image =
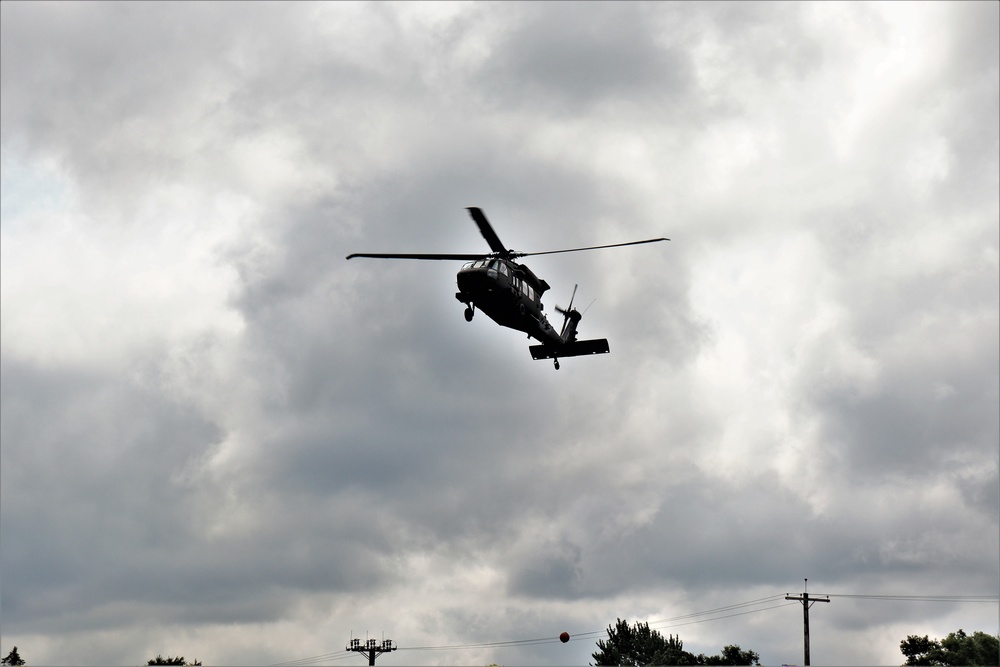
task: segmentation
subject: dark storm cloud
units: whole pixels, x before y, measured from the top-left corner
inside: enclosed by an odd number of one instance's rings
[[[533,550],[523,562],[514,562],[510,564],[509,591],[516,595],[552,599],[565,597],[573,599],[579,596],[581,575],[580,562],[582,548],[569,543],[564,543],[559,545],[541,546]]]
[[[38,7],[37,12],[5,7],[4,15],[25,28],[12,32],[4,44],[4,138],[53,154],[81,184],[81,196],[102,202],[113,196],[118,207],[152,184],[208,179],[224,188],[247,188],[241,175],[268,164],[234,164],[226,151],[239,141],[250,148],[268,145],[269,136],[310,137],[310,143],[339,152],[341,158],[333,163],[350,176],[354,173],[344,151],[358,151],[364,140],[364,118],[352,110],[351,100],[397,83],[382,80],[399,60],[388,53],[389,62],[366,63],[360,54],[342,54],[350,46],[322,35],[323,27],[340,28],[337,16],[318,17],[309,40],[311,57],[292,68],[288,64],[304,38],[295,34],[300,20],[309,20],[310,8],[262,4],[243,7],[241,20],[234,23],[228,7],[210,3],[184,8],[154,3],[142,10],[127,6]],[[32,81],[30,89],[14,88],[21,82]],[[392,30],[375,20],[376,30]],[[353,126],[360,132],[353,136],[344,130]],[[387,105],[373,101],[373,109]]]
[[[517,11],[484,66],[484,72],[494,94],[489,98],[522,109],[552,109],[571,118],[587,113],[593,105],[635,102],[641,100],[654,104],[667,113],[687,95],[692,85],[692,67],[686,55],[680,50],[661,42],[658,21],[652,20],[650,8],[639,4],[597,3],[585,8],[577,3],[562,6],[542,3]]]
[[[1000,436],[997,421],[980,419],[999,399],[996,381],[961,367],[961,359],[945,358],[927,368],[906,368],[892,369],[896,384],[890,390],[871,397],[859,398],[850,391],[819,390],[818,406],[830,421],[829,440],[850,451],[849,460],[856,474],[876,477],[895,474],[936,476],[954,465],[962,465],[965,455],[988,456]],[[992,363],[997,363],[994,345],[983,340],[980,346],[972,347],[981,362],[993,356]]]
[[[9,32],[3,47],[5,92],[3,104],[5,140],[23,140],[46,151],[57,151],[78,179],[104,175],[125,176],[141,162],[143,175],[165,175],[175,173],[178,159],[184,158],[178,145],[161,145],[155,135],[166,128],[158,122],[170,115],[176,120],[208,122],[205,118],[192,117],[185,109],[199,113],[212,90],[220,57],[219,42],[211,38],[223,16],[207,7],[192,14],[170,11],[163,5],[153,5],[145,12],[129,6],[113,7],[48,5],[29,12],[22,7],[4,7],[5,20],[18,23],[19,30]],[[31,89],[12,89],[19,81],[33,81]]]
[[[586,599],[644,590],[651,585],[682,586],[688,591],[707,591],[722,584],[737,585],[748,577],[779,589],[788,584],[788,572],[807,570],[824,573],[824,584],[840,588],[842,579],[859,576],[866,567],[887,577],[894,574],[875,558],[866,566],[857,561],[858,553],[878,551],[880,535],[862,533],[850,517],[819,517],[773,475],[748,473],[740,482],[726,483],[701,480],[678,484],[667,484],[650,520],[638,526],[622,526],[610,534],[594,525],[594,533],[602,534],[599,541],[585,531],[566,537],[555,517],[545,523],[551,526],[550,539],[563,539],[562,546],[528,564],[518,565],[511,583],[517,593],[529,596],[553,594],[538,581],[544,572],[562,594]],[[899,526],[898,534],[917,538],[920,528]]]
[[[7,627],[49,631],[97,629],[155,618],[164,622],[250,622],[270,619],[289,604],[289,590],[349,589],[373,584],[382,576],[371,566],[371,552],[337,540],[324,546],[322,559],[304,558],[316,545],[303,545],[297,535],[317,529],[285,514],[302,508],[286,507],[277,516],[262,509],[252,535],[215,535],[207,528],[227,499],[192,479],[192,465],[218,442],[219,430],[181,406],[166,404],[157,395],[139,391],[119,378],[87,374],[56,373],[5,359],[3,376],[5,461],[4,566],[16,569],[20,576],[4,583],[5,609],[14,620]],[[321,527],[362,535],[369,531],[347,512],[322,518]],[[28,415],[41,415],[48,427],[39,429]],[[29,505],[33,487],[47,490]],[[51,615],[49,604],[64,606],[61,615]],[[86,599],[86,606],[75,609],[71,599]],[[256,495],[265,499],[270,495],[262,489]]]
[[[3,364],[3,424],[5,497],[3,563],[18,570],[19,576],[4,583],[4,605],[21,623],[36,623],[35,614],[46,615],[45,606],[35,609],[40,601],[63,598],[66,587],[86,595],[96,607],[121,593],[113,583],[134,565],[135,558],[161,560],[159,555],[190,539],[190,518],[178,479],[190,459],[219,438],[218,428],[182,405],[171,404],[155,393],[131,390],[105,374],[47,369],[6,358]],[[33,489],[45,489],[45,494],[35,495]]]

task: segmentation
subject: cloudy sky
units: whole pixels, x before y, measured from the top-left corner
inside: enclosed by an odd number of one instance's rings
[[[813,664],[899,664],[905,636],[979,630],[999,633],[1000,223],[998,3],[698,3],[52,4],[2,2],[2,500],[0,511],[2,655],[16,645],[30,664],[137,665],[160,652],[219,664],[366,663],[342,650],[351,637],[392,638],[400,648],[377,664],[586,664],[608,623],[643,620],[706,655],[736,643],[772,665],[802,661],[802,610],[785,593],[837,595],[811,611]],[[669,236],[671,243],[534,258],[529,266],[552,285],[545,304],[590,304],[580,334],[610,339],[611,354],[552,363],[531,361],[524,336],[479,317],[467,324],[454,298],[456,263],[344,260],[351,251],[486,252],[465,206],[482,206],[507,247],[531,251]]]

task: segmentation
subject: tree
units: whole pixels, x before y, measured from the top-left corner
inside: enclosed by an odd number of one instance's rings
[[[19,654],[15,645],[10,653],[4,658],[0,660],[0,664],[5,665],[20,666],[26,664]]]
[[[614,627],[608,626],[608,640],[598,640],[597,644],[599,651],[592,654],[596,666],[624,665],[630,667],[639,667],[647,665],[759,665],[759,655],[753,651],[744,651],[737,645],[726,646],[718,656],[695,655],[683,649],[683,643],[679,637],[670,636],[665,639],[658,631],[649,629],[648,623],[636,623],[631,626],[625,621],[617,619]]]
[[[665,653],[672,650],[683,653],[680,639],[668,641],[658,632],[649,628],[648,623],[636,623],[630,627],[627,621],[617,618],[615,627],[607,626],[608,641],[598,640],[597,644],[599,651],[592,654],[596,665],[601,666],[623,665],[637,667],[656,663],[653,657],[662,658]],[[685,664],[680,661],[670,664]],[[663,661],[659,664],[669,664]]]
[[[744,651],[737,645],[726,645],[719,656],[710,656],[698,655],[698,665],[759,665],[759,654],[751,650]]]
[[[683,643],[679,637],[675,637],[671,634],[665,641],[662,648],[655,653],[651,663],[645,664],[660,665],[693,665],[698,664],[694,655],[688,652],[683,650]]]
[[[164,658],[158,654],[156,658],[150,659],[147,663],[148,666],[188,666],[186,665],[199,666],[203,664],[199,661],[195,661],[191,663],[188,663],[183,656],[171,657]]]
[[[969,637],[961,628],[941,640],[930,640],[927,635],[920,637],[912,634],[900,643],[900,650],[906,658],[905,665],[927,665],[940,666],[963,665],[1000,665],[1000,637],[991,635],[978,631]]]

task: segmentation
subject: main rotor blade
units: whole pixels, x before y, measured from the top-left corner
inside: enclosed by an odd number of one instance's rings
[[[347,256],[345,259],[360,258],[401,259],[428,260],[460,260],[471,261],[485,258],[491,255],[481,253],[477,254],[424,254],[402,253],[354,253]]]
[[[671,240],[667,238],[654,238],[645,240],[621,243],[586,247],[547,251],[535,252],[518,252],[512,253],[511,257],[520,257],[564,253],[618,247],[636,245]]]
[[[503,245],[489,222],[480,208],[476,207],[466,207],[479,229],[481,233],[489,245],[493,252],[503,255],[507,255],[508,251]]]

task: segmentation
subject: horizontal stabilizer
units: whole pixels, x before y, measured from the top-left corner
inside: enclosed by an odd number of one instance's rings
[[[534,360],[571,357],[576,356],[609,353],[609,344],[607,339],[591,339],[593,340],[576,341],[564,344],[557,347],[546,345],[535,345],[529,346],[529,350]]]

